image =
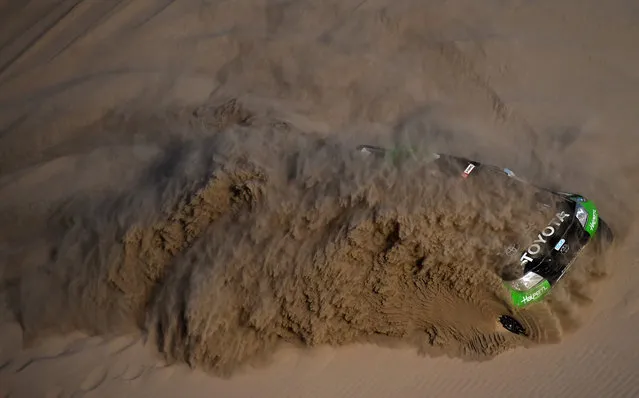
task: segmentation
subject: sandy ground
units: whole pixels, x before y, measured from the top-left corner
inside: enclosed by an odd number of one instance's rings
[[[637,210],[639,99],[639,8],[634,1],[344,1],[72,1],[0,2],[0,251],[3,305],[0,332],[0,397],[132,396],[275,396],[279,397],[502,396],[634,397],[639,395],[637,328],[639,317]],[[502,307],[477,287],[476,273],[494,286],[488,241],[476,242],[476,235],[517,234],[521,202],[501,186],[492,186],[489,194],[442,196],[442,183],[414,168],[403,172],[358,167],[338,148],[364,140],[389,142],[405,138],[510,167],[530,179],[584,193],[600,204],[601,212],[617,232],[618,246],[596,271],[607,276],[594,284],[579,267],[545,310],[554,314],[530,320],[538,330],[536,344],[492,330],[489,320]],[[475,222],[485,204],[498,201],[506,204],[509,221]],[[468,264],[484,265],[478,274]]]

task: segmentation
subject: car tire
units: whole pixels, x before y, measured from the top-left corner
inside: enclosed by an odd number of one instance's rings
[[[503,315],[499,317],[499,321],[503,328],[511,333],[519,335],[527,336],[526,330],[522,324],[515,318],[509,315]]]

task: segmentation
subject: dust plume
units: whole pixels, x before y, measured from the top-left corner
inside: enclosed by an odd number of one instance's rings
[[[27,336],[32,339],[46,332],[80,330],[103,334],[145,330],[169,361],[180,361],[224,375],[273,352],[282,342],[310,346],[364,342],[399,341],[413,345],[423,354],[456,356],[468,359],[487,359],[517,345],[531,342],[497,328],[498,315],[511,313],[500,278],[512,277],[511,260],[503,253],[508,244],[526,242],[532,231],[543,227],[555,209],[535,210],[537,192],[498,173],[465,180],[451,177],[446,170],[428,161],[428,148],[418,136],[411,136],[417,157],[397,164],[367,158],[353,149],[364,137],[314,134],[265,115],[249,112],[232,102],[209,123],[177,125],[177,132],[160,145],[158,153],[126,191],[74,196],[55,209],[38,249],[44,254],[5,279],[14,292],[12,302]],[[559,319],[546,304],[538,305],[524,321],[534,332],[533,341],[560,339]],[[386,144],[402,145],[407,137],[396,137]]]

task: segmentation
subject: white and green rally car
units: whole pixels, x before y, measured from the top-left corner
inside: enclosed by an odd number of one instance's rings
[[[536,187],[551,197],[558,211],[548,222],[545,228],[537,232],[525,249],[511,248],[523,270],[523,276],[513,280],[503,280],[514,307],[523,308],[546,297],[551,290],[562,278],[583,249],[591,242],[610,243],[614,239],[612,231],[600,217],[598,209],[594,203],[581,195],[550,190],[545,188]],[[446,168],[456,173],[462,178],[470,178],[486,171],[503,173],[525,184],[531,184],[515,176],[512,171],[455,156],[434,153],[434,162],[444,162]],[[356,149],[363,153],[393,160],[402,156],[403,150],[390,150],[370,145],[360,145]],[[519,321],[510,315],[502,315],[499,320],[503,327],[512,333],[526,335],[526,330]]]

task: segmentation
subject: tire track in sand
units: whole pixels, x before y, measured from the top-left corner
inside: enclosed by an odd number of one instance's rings
[[[437,41],[429,44],[452,68],[453,73],[459,77],[462,81],[468,81],[484,93],[489,103],[496,121],[505,124],[512,123],[515,128],[519,128],[524,134],[524,139],[528,141],[525,145],[531,148],[530,157],[532,169],[538,173],[543,169],[541,160],[537,154],[536,149],[539,144],[539,135],[529,122],[525,118],[519,114],[501,98],[498,92],[493,88],[488,79],[480,74],[475,67],[473,62],[469,59],[454,41]]]
[[[16,65],[34,49],[59,23],[69,16],[72,12],[83,0],[71,0],[67,1],[63,1],[50,8],[42,18],[38,18],[39,21],[30,27],[27,32],[19,32],[16,37],[3,44],[0,54],[0,85],[6,82],[11,76],[3,76],[9,72],[11,67]]]

